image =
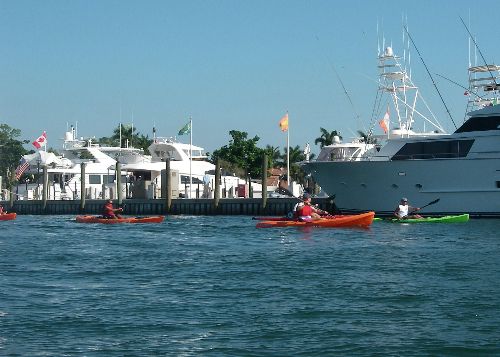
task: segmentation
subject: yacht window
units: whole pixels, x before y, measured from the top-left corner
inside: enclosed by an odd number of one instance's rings
[[[467,120],[461,127],[456,130],[456,133],[471,132],[476,131],[480,131],[499,130],[500,122],[500,116],[490,116],[486,117],[472,117]]]
[[[99,184],[103,183],[101,181],[101,176],[99,175],[89,175],[89,183],[92,184]]]
[[[103,182],[106,183],[113,183],[115,180],[115,175],[103,175]]]
[[[184,184],[189,184],[190,180],[189,176],[187,175],[181,175],[181,183]],[[203,181],[198,178],[194,176],[192,176],[192,183],[195,184],[203,184]]]
[[[430,141],[410,143],[405,144],[392,158],[392,160],[405,160],[424,159],[447,158],[465,157],[468,153],[474,141],[475,140],[443,140],[441,141]]]

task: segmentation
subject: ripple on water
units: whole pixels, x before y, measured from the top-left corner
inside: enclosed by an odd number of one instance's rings
[[[11,355],[192,355],[234,356],[287,355],[319,356],[332,355],[499,355],[500,303],[500,242],[497,236],[500,220],[472,221],[464,225],[399,225],[376,221],[370,229],[255,229],[255,222],[248,217],[169,216],[163,223],[155,225],[81,225],[68,216],[22,216],[11,225],[3,225],[0,240],[1,268],[0,354]]]

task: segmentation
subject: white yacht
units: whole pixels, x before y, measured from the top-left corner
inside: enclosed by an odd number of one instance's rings
[[[177,178],[173,188],[176,196],[194,198],[198,197],[205,198],[213,197],[213,189],[215,186],[215,165],[209,162],[203,148],[198,146],[182,143],[171,137],[155,137],[148,149],[151,154],[149,160],[141,162],[124,163],[122,167],[133,176],[135,180],[142,180],[146,181],[148,196],[150,198],[160,197],[161,193],[162,179],[162,173],[166,168],[166,161],[170,161],[170,168],[173,174]],[[225,174],[221,176],[221,192],[226,194],[219,197],[234,197],[238,196],[238,189],[245,185],[245,181],[233,174]]]
[[[116,175],[115,171],[117,159],[105,153],[107,149],[109,153],[118,152],[120,148],[103,148],[89,140],[78,139],[76,130],[73,126],[65,134],[61,153],[59,157],[40,149],[33,154],[23,156],[31,166],[25,173],[41,176],[43,167],[47,167],[48,181],[47,199],[52,200],[65,200],[78,199],[82,196],[81,187],[81,163],[85,163],[85,197],[91,199],[117,198]],[[42,177],[36,181],[32,178],[17,186],[17,194],[19,199],[42,199]],[[126,170],[121,170],[122,192],[125,197],[127,190],[127,174]],[[136,153],[138,149],[122,148],[123,153]]]
[[[380,124],[386,132],[382,135],[373,135],[375,117],[372,120],[372,125],[367,137],[357,137],[347,142],[343,142],[338,136],[334,137],[334,142],[330,145],[324,146],[318,156],[317,161],[358,161],[377,154],[383,143],[392,139],[413,137],[432,136],[444,134],[445,131],[423,98],[418,88],[413,81],[407,68],[409,64],[405,59],[394,54],[391,46],[385,48],[384,52],[378,54],[378,90],[374,105],[381,108],[387,105],[387,109],[384,119],[380,120]],[[393,104],[392,119],[390,114],[389,103]],[[420,103],[423,109],[417,107]],[[415,127],[420,124],[420,129]]]
[[[73,126],[65,134],[61,157],[56,157],[52,154],[41,150],[32,155],[24,156],[30,163],[30,168],[27,173],[41,173],[43,166],[47,167],[49,187],[47,199],[77,199],[81,197],[81,163],[85,162],[86,186],[85,196],[90,199],[117,198],[115,170],[118,161],[121,166],[121,188],[123,198],[161,198],[162,178],[166,169],[166,160],[170,160],[172,192],[172,197],[209,198],[214,196],[213,192],[215,185],[215,165],[209,162],[203,148],[178,142],[175,138],[155,138],[149,148],[151,155],[145,155],[143,150],[128,146],[122,147],[103,146],[93,143],[91,139],[78,139],[76,130]],[[237,197],[248,193],[244,180],[232,174],[226,174],[221,177],[221,197]],[[42,195],[41,178],[38,182],[27,182],[18,186],[18,196],[23,199],[40,199]],[[260,186],[253,188],[260,191]]]
[[[203,148],[179,142],[174,138],[155,137],[148,149],[152,155],[145,155],[143,150],[132,147],[127,144],[123,147],[104,146],[93,143],[91,139],[78,138],[76,128],[72,127],[65,134],[60,158],[41,150],[24,158],[30,163],[30,169],[25,173],[40,174],[44,166],[47,166],[49,188],[48,199],[79,199],[81,195],[81,163],[85,163],[86,184],[85,197],[91,199],[117,198],[117,192],[115,170],[118,161],[121,166],[121,188],[123,198],[158,198],[162,197],[162,177],[166,169],[166,159],[170,161],[172,191],[172,197],[209,198],[214,197],[215,179],[215,165],[209,162]],[[231,173],[224,173],[221,177],[220,197],[248,197],[248,184],[242,179]],[[17,194],[20,199],[41,199],[42,195],[41,178],[36,182],[28,181],[18,185]],[[257,198],[261,191],[261,184],[251,183]]]
[[[335,195],[335,202],[341,211],[352,212],[374,210],[379,214],[391,214],[402,197],[408,197],[412,206],[422,206],[439,198],[438,202],[425,208],[422,214],[448,214],[469,213],[474,216],[500,216],[500,121],[500,102],[499,95],[500,65],[469,67],[469,115],[465,122],[452,134],[445,134],[439,125],[432,124],[434,131],[419,133],[413,130],[413,116],[417,110],[397,98],[396,94],[404,90],[406,86],[380,86],[390,91],[391,87],[395,107],[403,102],[406,111],[406,116],[398,114],[404,120],[399,120],[400,126],[388,133],[385,141],[373,150],[368,150],[354,160],[338,160],[320,154],[316,161],[302,163],[302,168],[314,178],[328,195]],[[392,57],[392,51],[386,50],[382,57]],[[386,74],[385,78],[397,78],[396,74]],[[405,78],[404,71],[398,77]],[[383,64],[378,67],[389,68]]]

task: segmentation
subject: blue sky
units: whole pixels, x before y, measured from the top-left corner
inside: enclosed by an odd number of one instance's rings
[[[395,52],[402,53],[402,17],[407,16],[409,30],[431,73],[438,73],[466,86],[468,58],[468,35],[458,16],[468,21],[487,62],[500,63],[500,50],[497,45],[500,29],[492,26],[484,13],[475,13],[468,1],[292,1],[271,0],[163,1],[12,1],[0,0],[0,122],[22,130],[22,138],[33,140],[46,129],[50,146],[59,148],[67,124],[78,124],[79,136],[109,136],[119,122],[132,123],[141,133],[150,135],[154,123],[160,136],[173,136],[192,116],[193,120],[193,143],[212,151],[228,143],[230,130],[241,130],[260,137],[259,145],[285,146],[286,136],[279,130],[278,121],[288,110],[290,119],[290,144],[303,146],[310,141],[314,153],[319,151],[312,143],[320,134],[320,127],[340,131],[346,139],[359,129],[367,129],[376,92],[377,22],[388,43],[392,42]],[[444,127],[453,132],[453,126],[425,69],[412,47],[412,73],[424,96]],[[436,76],[435,80],[456,122],[462,122],[466,101],[463,89]],[[365,126],[361,128],[332,67],[338,71]],[[500,6],[491,5],[493,14]]]

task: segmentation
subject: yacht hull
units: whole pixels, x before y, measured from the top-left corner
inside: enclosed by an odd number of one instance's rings
[[[416,207],[423,206],[440,197],[439,202],[424,208],[421,214],[447,215],[469,213],[473,216],[500,217],[500,162],[500,158],[462,159],[451,159],[376,161],[360,161],[352,162],[336,161],[311,162],[303,163],[303,169],[312,175],[325,192],[335,196],[335,203],[343,213],[373,210],[378,214],[389,214],[394,211],[401,197],[408,197],[411,205]]]

